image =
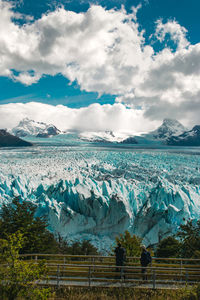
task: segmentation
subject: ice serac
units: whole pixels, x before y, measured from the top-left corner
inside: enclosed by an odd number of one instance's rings
[[[70,147],[39,147],[27,152],[23,150],[5,152],[1,150],[0,198],[1,202],[10,201],[13,197],[18,196],[25,201],[30,201],[37,205],[37,216],[48,215],[49,229],[55,233],[60,233],[64,238],[73,239],[89,239],[101,249],[108,249],[115,236],[127,230],[142,237],[145,245],[155,244],[162,238],[177,231],[180,225],[186,222],[189,218],[198,220],[200,216],[200,168],[200,155],[189,151],[180,153],[164,151],[124,151],[120,150],[112,151],[98,151],[82,148],[77,151]]]
[[[21,121],[20,121],[18,125],[11,130],[11,133],[19,137],[23,137],[31,135],[34,136],[48,138],[46,137],[54,136],[60,133],[61,133],[59,129],[57,129],[54,125],[41,122],[37,122],[28,118],[25,118]]]

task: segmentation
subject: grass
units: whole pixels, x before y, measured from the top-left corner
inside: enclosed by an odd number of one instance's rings
[[[71,287],[59,288],[54,290],[54,296],[48,300],[51,300],[101,300],[155,300],[200,300],[200,286],[196,286],[191,288],[169,290],[165,289],[159,290],[148,289],[130,288],[95,288],[85,288]]]

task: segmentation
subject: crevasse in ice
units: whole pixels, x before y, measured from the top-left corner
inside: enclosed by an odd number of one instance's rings
[[[200,219],[200,152],[194,150],[182,151],[176,150],[102,149],[104,150],[75,147],[39,146],[31,149],[0,150],[0,199],[1,203],[10,201],[13,197],[18,196],[24,201],[31,201],[37,205],[37,215],[40,216],[44,214],[48,216],[49,229],[55,233],[59,233],[65,238],[71,239],[82,238],[90,239],[93,243],[101,249],[107,249],[117,235],[127,230],[142,237],[146,245],[155,244],[162,238],[177,231],[180,225],[190,219]]]

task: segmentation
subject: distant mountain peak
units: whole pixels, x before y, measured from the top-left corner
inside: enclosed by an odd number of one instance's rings
[[[161,124],[172,125],[173,126],[174,125],[178,125],[179,127],[179,125],[183,126],[178,120],[170,118],[165,118],[164,120],[163,118],[163,123]]]
[[[163,121],[163,122],[160,127],[158,127],[155,131],[151,132],[154,138],[159,139],[166,139],[170,137],[171,136],[177,136],[181,134],[186,131],[186,129],[180,122],[175,119],[165,118]]]
[[[47,124],[43,122],[38,122],[30,119],[26,117],[27,118],[22,119],[17,126],[12,129],[11,133],[19,137],[24,137],[30,135],[36,136],[39,137],[47,137],[56,135],[60,133],[61,133],[60,130],[53,125],[51,124]]]

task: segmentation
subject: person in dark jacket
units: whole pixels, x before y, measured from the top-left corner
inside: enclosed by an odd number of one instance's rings
[[[149,253],[144,245],[141,246],[142,250],[141,254],[140,261],[142,268],[142,276],[143,280],[147,280],[147,276],[146,271],[147,271],[146,269],[149,263],[151,263],[152,258],[151,257],[150,253]]]
[[[118,244],[114,251],[115,253],[116,261],[116,265],[117,267],[121,267],[124,266],[126,258],[126,252],[125,248],[122,247],[121,244],[122,243],[118,243]],[[123,268],[116,268],[117,273],[118,272],[121,272],[122,275],[123,271]]]

